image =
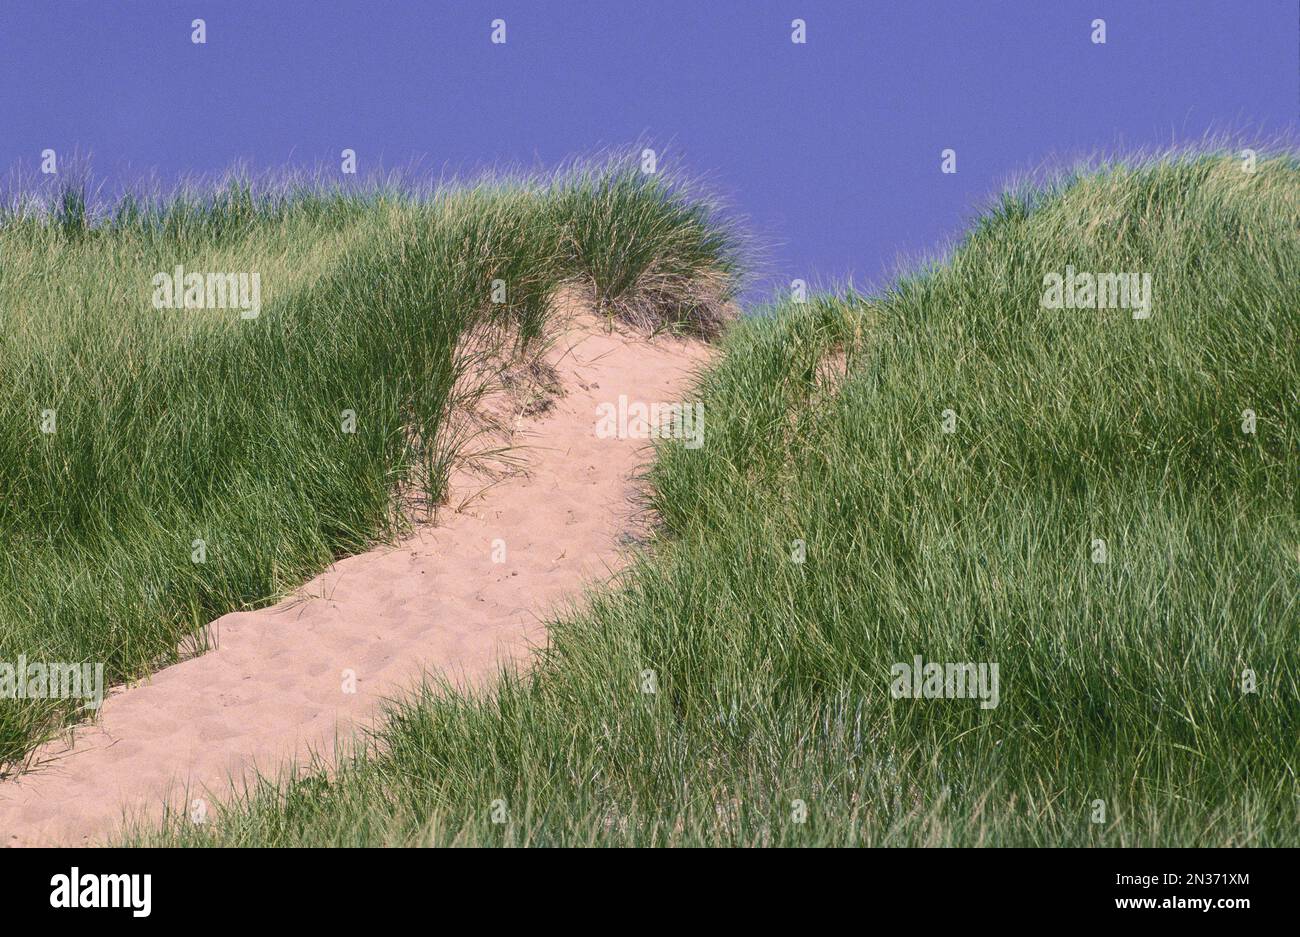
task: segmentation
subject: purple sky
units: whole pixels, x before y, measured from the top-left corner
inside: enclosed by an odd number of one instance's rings
[[[1082,154],[1193,141],[1215,132],[1266,138],[1295,134],[1300,106],[1300,11],[1297,0],[959,0],[864,2],[673,0],[478,0],[255,2],[251,0],[6,0],[0,8],[0,169],[35,164],[42,149],[91,152],[96,175],[114,181],[154,168],[167,180],[185,172],[214,173],[242,159],[257,169],[336,162],[344,146],[357,150],[362,170],[420,162],[433,172],[507,163],[544,168],[573,155],[650,138],[668,162],[705,175],[767,247],[767,281],[879,283],[903,261],[931,251],[961,230],[982,201],[1014,175]],[[790,23],[796,16],[807,21],[807,44],[791,44]],[[940,150],[957,151],[958,174],[940,174]],[[190,43],[190,20],[206,19],[207,45]],[[490,22],[507,20],[507,44],[489,43]],[[1090,43],[1091,21],[1106,19],[1107,44]]]

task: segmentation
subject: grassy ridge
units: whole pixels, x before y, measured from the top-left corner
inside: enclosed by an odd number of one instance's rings
[[[1295,845],[1300,734],[1300,489],[1296,484],[1300,438],[1300,164],[1290,155],[1265,160],[1251,176],[1229,157],[1199,156],[1101,168],[1044,190],[1007,194],[947,258],[870,301],[850,296],[779,307],[736,326],[699,390],[707,416],[704,448],[661,446],[651,480],[665,535],[613,590],[551,623],[551,646],[533,679],[506,675],[493,693],[470,699],[431,685],[394,710],[369,750],[298,781],[265,783],[231,800],[202,828],[181,817],[132,839],[177,844],[600,844]],[[1127,310],[1042,309],[1044,274],[1078,270],[1150,272],[1155,287],[1152,318],[1135,321]],[[974,699],[892,699],[891,666],[920,654],[926,661],[999,663],[1000,705],[983,710]],[[1243,410],[1259,415],[1255,434],[1242,432]],[[1259,691],[1243,692],[1243,671],[1253,671]],[[1106,563],[1093,562],[1096,539],[1106,541]],[[953,410],[955,432],[943,432],[943,410]]]
[[[126,197],[96,220],[81,189],[66,188],[49,211],[11,210],[0,225],[0,540],[0,661],[103,662],[108,683],[138,676],[175,657],[177,645],[221,613],[266,603],[301,583],[336,558],[393,534],[404,522],[395,507],[399,491],[437,502],[460,440],[445,430],[468,365],[463,339],[473,332],[478,355],[521,354],[542,332],[551,294],[561,283],[585,282],[615,315],[632,308],[687,327],[713,328],[734,268],[734,239],[702,202],[668,179],[613,164],[576,168],[553,178],[504,178],[415,198],[382,188],[358,196],[320,189],[261,194],[239,179],[206,196],[184,195],[162,204]],[[263,288],[261,316],[244,321],[237,310],[154,309],[151,278],[180,264],[189,272],[259,272]],[[66,702],[0,699],[0,767],[14,762],[77,711]],[[344,410],[356,413],[356,433],[342,432]],[[42,413],[56,414],[55,433],[41,433]],[[196,539],[206,542],[206,562],[192,562]],[[505,283],[505,302],[491,300],[494,280]]]

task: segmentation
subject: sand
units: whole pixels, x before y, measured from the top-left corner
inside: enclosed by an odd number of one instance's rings
[[[466,467],[453,473],[451,497],[434,522],[404,541],[340,561],[288,599],[265,609],[227,614],[210,625],[214,650],[158,672],[141,685],[118,688],[105,699],[97,719],[38,749],[34,769],[0,783],[0,842],[9,845],[90,845],[110,839],[126,817],[158,817],[167,798],[177,807],[217,798],[257,770],[273,775],[317,752],[329,758],[338,740],[373,722],[385,700],[413,689],[425,670],[442,670],[464,685],[489,680],[503,660],[521,661],[546,639],[542,622],[547,612],[616,571],[627,557],[629,534],[637,528],[636,475],[651,454],[644,439],[597,438],[597,408],[624,395],[636,402],[674,402],[687,393],[690,372],[710,354],[705,344],[667,337],[648,339],[578,316],[557,340],[549,356],[565,391],[548,410],[517,419],[511,441],[521,466],[491,483]],[[348,671],[355,672],[355,692],[345,692]]]

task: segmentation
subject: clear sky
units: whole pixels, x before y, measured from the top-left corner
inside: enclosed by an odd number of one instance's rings
[[[508,164],[542,168],[595,149],[653,141],[665,162],[706,176],[766,247],[766,281],[880,283],[902,262],[932,251],[960,231],[986,198],[1013,176],[1091,152],[1149,148],[1225,133],[1263,139],[1295,134],[1300,110],[1300,2],[1296,0],[858,0],[735,0],[424,0],[273,0],[5,0],[0,6],[0,169],[36,165],[42,150],[90,152],[96,176],[111,183],[151,169],[167,180],[185,173],[214,173],[242,160],[257,169],[337,163],[343,147],[357,150],[361,170],[419,162],[432,172]],[[940,152],[956,150],[957,174],[940,173]],[[191,43],[191,20],[206,20],[207,44]],[[506,44],[490,43],[491,22],[506,20]],[[794,18],[806,21],[806,44],[790,42]],[[1090,41],[1098,17],[1106,21],[1106,44]]]

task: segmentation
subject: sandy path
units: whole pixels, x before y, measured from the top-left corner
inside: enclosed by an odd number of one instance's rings
[[[688,372],[708,354],[704,345],[665,338],[647,342],[624,333],[608,334],[586,319],[558,342],[552,357],[566,392],[548,412],[522,421],[513,443],[524,447],[525,471],[503,479],[458,511],[444,510],[436,523],[401,543],[341,561],[289,599],[269,609],[225,615],[212,626],[217,649],[159,672],[145,685],[120,689],[104,701],[98,721],[40,749],[37,769],[0,783],[0,842],[9,845],[92,844],[113,834],[125,814],[157,814],[165,797],[189,790],[190,799],[225,790],[231,778],[247,777],[253,767],[272,773],[313,751],[332,753],[334,739],[373,717],[381,700],[412,688],[424,668],[441,669],[468,681],[492,676],[499,660],[522,655],[545,637],[538,617],[589,582],[616,569],[632,514],[633,474],[648,456],[645,441],[596,437],[596,407],[626,394],[630,400],[676,402],[686,392]],[[460,472],[453,480],[452,506],[484,487],[484,479]],[[355,694],[343,692],[344,670],[356,671]],[[506,545],[505,563],[492,562],[497,539]]]

